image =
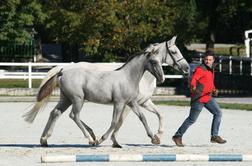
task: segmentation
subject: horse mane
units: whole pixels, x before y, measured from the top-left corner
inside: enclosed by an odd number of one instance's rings
[[[144,50],[137,53],[129,57],[125,63],[120,67],[114,70],[116,71],[121,69],[128,63],[133,59],[136,57],[140,56],[145,53],[146,53],[147,48],[145,49]]]

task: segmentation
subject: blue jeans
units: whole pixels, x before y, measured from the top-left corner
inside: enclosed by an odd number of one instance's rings
[[[182,137],[183,135],[190,126],[194,123],[195,123],[203,107],[207,108],[207,110],[213,114],[213,117],[211,129],[211,136],[218,136],[219,128],[221,121],[222,113],[218,104],[214,98],[210,98],[212,99],[208,102],[207,103],[193,102],[191,106],[190,113],[188,117],[183,123],[175,134],[175,136]]]

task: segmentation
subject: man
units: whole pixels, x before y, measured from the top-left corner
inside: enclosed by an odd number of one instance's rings
[[[218,134],[221,121],[222,113],[218,104],[214,98],[213,99],[212,94],[217,97],[218,93],[218,92],[214,85],[214,71],[213,67],[214,61],[215,60],[213,52],[206,52],[203,63],[195,69],[195,71],[193,74],[190,85],[191,86],[190,91],[191,89],[191,106],[190,113],[188,117],[183,123],[172,138],[176,145],[180,147],[183,147],[182,138],[183,135],[186,131],[197,119],[200,113],[203,108],[204,107],[213,114],[213,117],[211,129],[211,140],[209,140],[213,143],[217,143],[222,144],[226,143],[226,140],[222,139]]]

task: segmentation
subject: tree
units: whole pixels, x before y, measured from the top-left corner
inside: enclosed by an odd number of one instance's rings
[[[144,48],[150,43],[161,42],[170,39],[173,35],[178,35],[178,44],[181,49],[184,44],[194,41],[199,41],[207,43],[207,49],[214,49],[214,42],[223,42],[227,43],[242,42],[244,33],[244,30],[251,29],[252,25],[252,0],[148,0],[56,0],[1,0],[0,5],[0,41],[9,41],[21,43],[29,42],[33,37],[34,33],[41,38],[43,43],[53,42],[72,46],[78,50],[75,54],[79,51],[92,59],[107,61],[112,61],[126,58]]]
[[[103,0],[98,1],[88,0],[71,1],[63,0],[54,0],[49,3],[42,3],[44,9],[46,9],[49,17],[45,22],[43,33],[44,31],[48,35],[44,37],[44,41],[66,42],[79,44],[81,49],[87,56],[98,57],[98,59],[106,61],[115,60],[121,57],[127,57],[137,52],[151,43],[164,41],[169,39],[174,35],[178,34],[180,41],[188,42],[193,34],[193,22],[195,11],[194,0],[189,0],[185,1],[179,0],[178,1],[168,0],[161,1],[157,0],[142,0],[134,1],[126,0],[122,1],[108,0],[107,1]]]
[[[242,42],[243,37],[245,29],[251,28],[252,22],[250,18],[252,17],[252,2],[248,0],[196,0],[197,7],[198,13],[196,21],[200,25],[196,28],[198,29],[197,36],[197,38],[207,43],[206,50],[214,50],[214,44],[217,40],[217,42],[233,43]]]
[[[42,13],[41,9],[41,5],[35,0],[4,0],[0,2],[0,21],[1,19],[0,26],[0,41],[10,41],[18,43],[26,43],[30,41],[33,37],[34,33],[36,33],[36,30],[34,28],[36,24],[42,23],[45,18],[45,14]]]

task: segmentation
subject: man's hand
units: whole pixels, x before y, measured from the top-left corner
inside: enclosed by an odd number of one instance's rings
[[[213,96],[216,97],[218,96],[218,89],[215,88],[213,91]]]

